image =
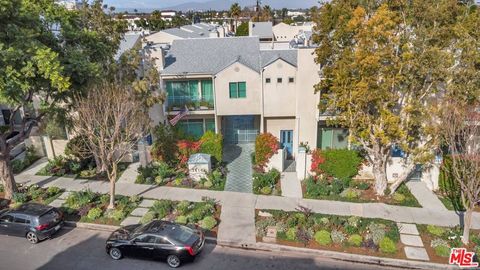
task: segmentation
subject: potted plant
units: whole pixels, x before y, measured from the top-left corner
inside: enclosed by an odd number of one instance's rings
[[[211,106],[209,102],[204,100],[203,99],[200,103],[200,109],[204,110],[208,110],[210,107]]]

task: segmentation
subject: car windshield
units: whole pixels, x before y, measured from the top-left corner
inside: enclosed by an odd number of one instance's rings
[[[185,243],[196,233],[191,229],[187,227],[183,226],[174,226],[170,229],[169,236],[172,238],[180,242]]]

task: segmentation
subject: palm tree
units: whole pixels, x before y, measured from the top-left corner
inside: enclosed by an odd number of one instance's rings
[[[237,29],[236,28],[238,17],[240,16],[241,12],[241,8],[239,4],[238,3],[234,3],[230,8],[230,15],[235,19],[234,24],[234,31],[236,32]]]

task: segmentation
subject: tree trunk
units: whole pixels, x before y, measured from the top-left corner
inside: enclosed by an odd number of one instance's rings
[[[380,156],[375,156],[373,159],[373,173],[375,181],[375,190],[377,195],[384,196],[387,186],[386,167],[386,163],[383,158],[379,155]]]
[[[403,182],[405,182],[415,168],[416,166],[415,164],[411,164],[407,166],[404,171],[394,183],[390,186],[390,190],[392,194],[394,193]]]
[[[469,243],[469,236],[471,225],[472,219],[472,215],[474,206],[470,205],[464,214],[464,224],[462,242],[466,245],[470,244]]]
[[[4,184],[5,195],[5,199],[11,200],[13,196],[13,193],[17,192],[16,181],[15,183],[13,172],[11,168],[10,158],[10,154],[8,153],[3,153],[2,158],[1,160],[0,158],[0,176]]]
[[[96,170],[97,174],[100,174],[107,171],[107,170],[106,166],[102,163],[100,158],[95,154],[93,154],[96,166]]]
[[[115,207],[115,188],[117,172],[117,168],[116,164],[112,166],[112,171],[108,173],[110,184],[110,201],[108,207],[108,209],[114,209]]]
[[[48,137],[49,141],[52,152],[53,157],[55,160],[56,156],[56,155],[54,147],[52,138],[49,136]]]

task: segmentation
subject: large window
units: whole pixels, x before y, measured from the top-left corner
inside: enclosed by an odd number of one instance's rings
[[[214,98],[213,89],[213,84],[211,79],[206,79],[204,80],[194,80],[172,81],[167,81],[166,86],[168,101],[169,110],[175,110],[174,108],[180,109],[186,105],[190,108],[198,109],[200,106],[203,107],[213,108],[213,102]]]
[[[246,82],[231,82],[229,85],[229,94],[230,98],[246,98]]]
[[[324,150],[327,149],[344,149],[348,147],[348,129],[336,128],[319,127],[318,132],[317,147]]]
[[[190,137],[194,139],[198,139],[203,136],[204,133],[209,130],[214,132],[215,130],[215,121],[212,117],[207,119],[194,119],[182,120],[178,122],[176,126],[183,136],[188,137]]]

